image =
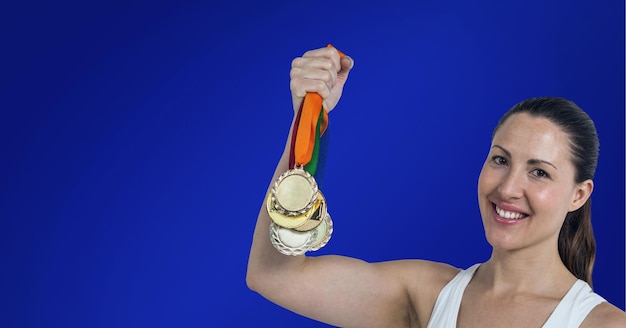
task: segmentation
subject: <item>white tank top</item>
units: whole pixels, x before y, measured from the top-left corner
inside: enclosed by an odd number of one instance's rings
[[[577,280],[570,289],[557,306],[542,328],[551,328],[578,327],[595,306],[607,300],[593,292],[589,285],[585,282],[581,280]],[[476,270],[480,265],[480,263],[474,265],[468,269],[460,272],[442,289],[438,297],[430,319],[427,328],[455,328],[457,323],[457,318],[463,294],[466,287],[472,278]]]

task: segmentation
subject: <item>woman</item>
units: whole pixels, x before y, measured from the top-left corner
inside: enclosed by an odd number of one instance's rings
[[[595,248],[590,219],[590,198],[593,188],[593,176],[597,162],[598,142],[593,123],[585,113],[569,101],[557,98],[538,98],[519,103],[503,117],[494,131],[491,149],[479,177],[478,198],[486,236],[493,249],[491,258],[486,262],[462,271],[449,265],[422,260],[409,260],[369,263],[356,259],[338,256],[283,256],[271,244],[267,234],[271,221],[264,207],[260,210],[250,254],[247,277],[248,286],[277,304],[308,317],[340,327],[626,327],[626,314],[591,291],[589,286]],[[298,109],[306,92],[315,92],[322,96],[324,107],[329,113],[338,102],[349,73],[355,63],[348,56],[340,58],[336,50],[329,47],[310,51],[292,61],[291,86],[294,109]],[[289,143],[275,171],[274,179],[288,169]]]

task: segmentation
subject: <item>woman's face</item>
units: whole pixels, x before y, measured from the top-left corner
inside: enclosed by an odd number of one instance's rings
[[[484,164],[479,178],[478,189],[479,205],[487,239],[494,248],[506,250],[515,250],[539,246],[556,247],[560,229],[567,213],[575,210],[582,206],[591,193],[593,183],[589,180],[581,184],[575,183],[575,168],[572,163],[568,135],[557,126],[545,118],[532,117],[524,112],[510,117],[503,123],[494,136],[489,154]]]

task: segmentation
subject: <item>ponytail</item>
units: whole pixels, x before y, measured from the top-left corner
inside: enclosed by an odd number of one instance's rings
[[[559,234],[558,249],[561,259],[565,265],[577,278],[585,281],[592,287],[592,273],[596,252],[596,245],[591,222],[591,198],[589,198],[583,206],[575,211],[568,213]]]

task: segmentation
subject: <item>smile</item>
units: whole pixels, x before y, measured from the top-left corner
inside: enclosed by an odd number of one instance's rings
[[[519,220],[528,217],[528,215],[523,213],[508,211],[504,210],[500,208],[496,205],[493,206],[495,206],[495,210],[498,215],[506,219],[513,220]]]

